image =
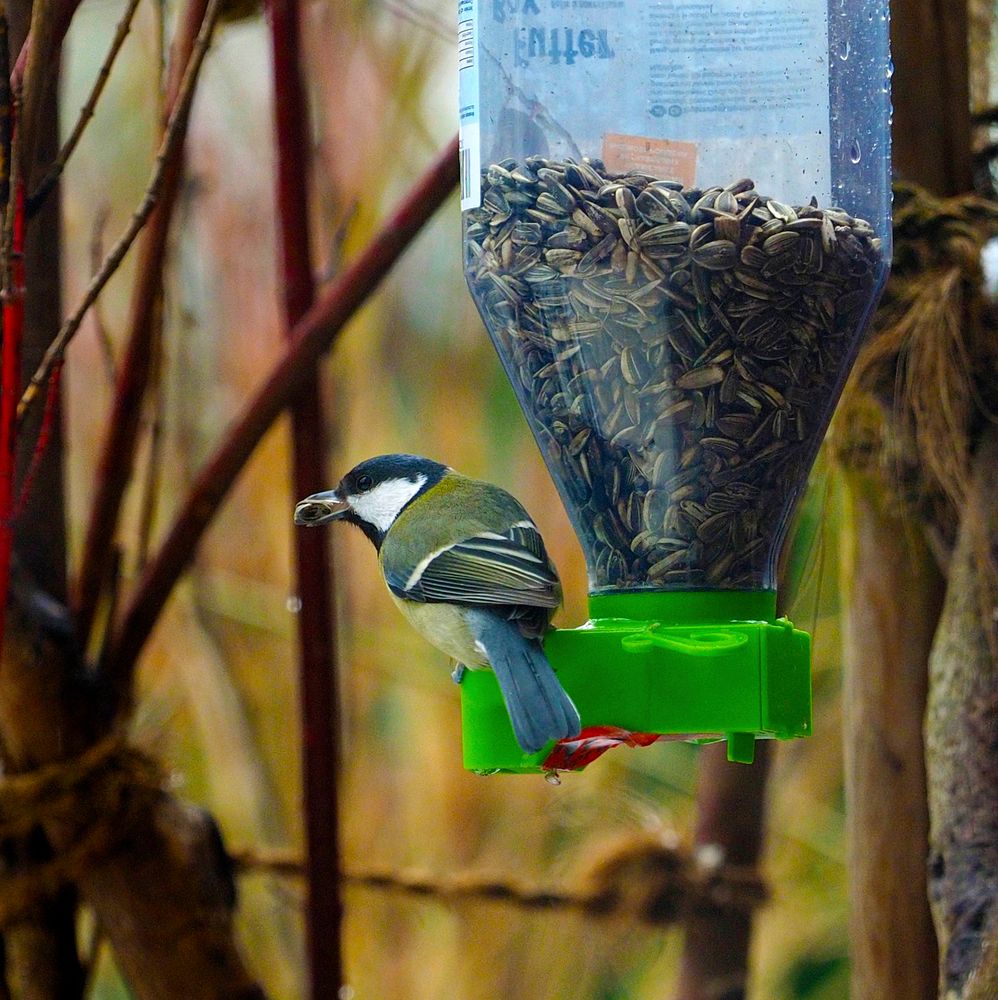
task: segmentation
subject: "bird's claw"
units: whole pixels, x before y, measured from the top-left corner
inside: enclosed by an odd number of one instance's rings
[[[467,668],[462,664],[457,664],[451,674],[451,678],[455,684],[460,684],[462,681]]]

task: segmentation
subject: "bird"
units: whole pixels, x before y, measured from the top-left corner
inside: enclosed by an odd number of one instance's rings
[[[294,524],[313,527],[341,520],[357,525],[377,549],[382,576],[397,607],[421,635],[459,664],[452,675],[459,684],[465,669],[493,669],[518,743],[525,753],[535,754],[552,741],[578,736],[581,728],[580,715],[543,652],[541,641],[562,598],[561,584],[538,529],[519,501],[501,487],[465,476],[432,459],[410,454],[385,454],[365,460],[346,473],[334,489],[309,495],[295,506]]]

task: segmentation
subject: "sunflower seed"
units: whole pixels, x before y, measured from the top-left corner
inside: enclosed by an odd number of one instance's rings
[[[697,191],[643,174],[609,175],[599,160],[559,161],[535,156],[491,165],[484,171],[482,206],[464,214],[465,262],[470,286],[529,413],[547,459],[570,500],[596,589],[651,587],[768,587],[773,585],[773,558],[786,523],[792,485],[800,481],[826,424],[830,404],[883,266],[879,239],[868,224],[834,208],[793,207],[758,194],[749,180]]]

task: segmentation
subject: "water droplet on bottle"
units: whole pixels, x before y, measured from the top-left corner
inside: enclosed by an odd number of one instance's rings
[[[889,57],[887,68],[886,75],[889,80],[894,74],[895,69],[893,59]]]
[[[851,46],[849,40],[845,39],[842,43],[839,49],[839,58],[843,61],[847,61],[851,52]]]
[[[302,600],[298,595],[292,594],[287,597],[286,602],[286,608],[289,613],[293,614],[297,614],[301,611],[302,605]]]
[[[850,159],[853,164],[857,164],[860,162],[862,155],[861,147],[859,141],[854,139],[850,148],[849,155]]]
[[[544,777],[545,781],[550,784],[556,786],[560,786],[562,783],[557,771],[553,770],[545,771]]]

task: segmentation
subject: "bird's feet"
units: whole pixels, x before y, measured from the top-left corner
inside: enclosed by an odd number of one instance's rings
[[[451,674],[451,678],[455,684],[460,684],[462,681],[467,668],[462,664],[456,664],[454,669]]]

